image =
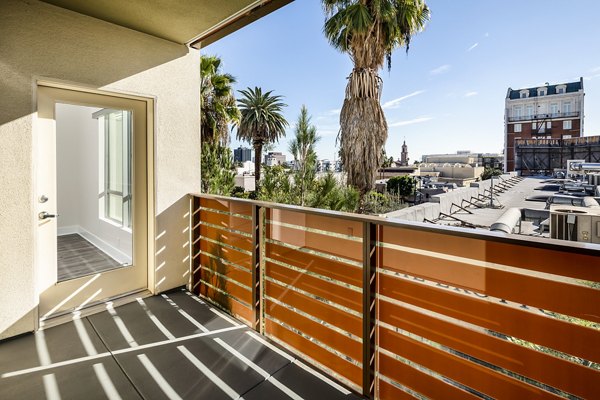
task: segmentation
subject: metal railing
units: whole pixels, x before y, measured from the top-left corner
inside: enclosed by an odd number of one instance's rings
[[[386,399],[418,397],[441,398],[535,398],[561,396],[594,398],[600,391],[600,246],[551,240],[513,238],[489,232],[387,220],[382,218],[207,195],[191,196],[191,225],[193,265],[193,290],[248,324],[248,325],[368,397]]]
[[[543,119],[556,118],[573,118],[579,116],[579,112],[560,112],[558,113],[548,113],[542,114],[526,115],[509,117],[508,120],[510,122],[527,121]]]

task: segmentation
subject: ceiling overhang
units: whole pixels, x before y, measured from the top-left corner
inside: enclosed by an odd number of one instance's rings
[[[286,5],[294,0],[137,0],[96,0],[92,1],[70,0],[41,0],[47,3],[154,36],[180,44],[185,44],[195,48],[207,45]]]

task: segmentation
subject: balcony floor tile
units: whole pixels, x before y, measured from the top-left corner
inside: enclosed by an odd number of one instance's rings
[[[326,378],[299,366],[295,357],[276,347],[244,325],[229,317],[184,290],[176,290],[163,295],[147,298],[71,322],[19,337],[0,342],[0,398],[58,398],[83,398],[87,400],[107,397],[127,399],[184,399],[273,398],[335,399],[342,398],[359,398]]]

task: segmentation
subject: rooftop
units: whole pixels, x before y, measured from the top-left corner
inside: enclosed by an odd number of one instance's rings
[[[494,208],[479,208],[471,207],[468,209],[471,213],[464,211],[458,210],[454,215],[464,221],[470,223],[479,227],[488,228],[495,222],[509,209],[513,207],[535,209],[544,209],[546,202],[538,202],[526,201],[525,198],[529,196],[543,194],[548,192],[535,191],[535,188],[541,185],[546,178],[527,177],[511,188],[501,193],[495,192]],[[541,236],[534,232],[535,226],[530,222],[522,221],[522,234]],[[499,179],[496,184],[500,183]]]
[[[578,81],[573,82],[558,84],[537,86],[529,88],[514,89],[510,88],[508,89],[507,98],[511,100],[520,99],[520,91],[526,90],[529,92],[528,95],[529,98],[538,97],[538,88],[545,87],[547,88],[546,96],[551,95],[557,95],[557,87],[562,86],[566,86],[565,91],[567,93],[571,93],[578,92],[583,90],[583,77]]]

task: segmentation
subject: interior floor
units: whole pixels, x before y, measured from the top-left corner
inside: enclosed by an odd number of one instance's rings
[[[123,267],[120,263],[102,251],[78,234],[69,234],[67,235],[62,235],[57,238],[58,245],[57,249],[58,259],[58,280],[59,282]]]

